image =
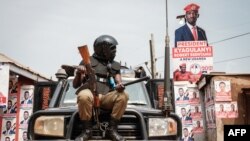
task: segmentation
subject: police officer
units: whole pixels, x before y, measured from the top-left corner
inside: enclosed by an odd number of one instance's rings
[[[128,95],[124,91],[125,88],[122,83],[121,79],[120,68],[120,64],[114,60],[116,53],[116,47],[118,43],[114,37],[107,35],[102,35],[97,38],[94,42],[94,54],[90,57],[91,65],[95,72],[97,84],[97,91],[99,95],[100,107],[103,109],[112,110],[110,117],[109,127],[107,132],[110,138],[115,141],[124,141],[124,138],[118,134],[117,130],[117,126],[126,109],[128,99]],[[83,141],[87,140],[91,137],[92,131],[91,118],[93,114],[92,110],[94,102],[93,94],[88,87],[85,87],[87,82],[88,77],[86,73],[86,69],[83,64],[83,62],[81,62],[78,69],[77,68],[75,79],[74,77],[73,84],[74,88],[78,88],[77,92],[77,100],[80,118],[82,122],[84,128],[82,133],[75,140]]]

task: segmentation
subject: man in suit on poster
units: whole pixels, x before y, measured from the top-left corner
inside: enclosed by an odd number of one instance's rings
[[[23,136],[23,141],[28,141],[27,135],[28,137],[27,132],[28,131],[24,131],[23,134],[22,138]]]
[[[15,134],[15,132],[12,128],[12,124],[11,121],[6,121],[6,130],[3,131],[2,134],[7,135]]]
[[[183,128],[183,138],[179,141],[194,141],[194,139],[190,134],[188,130],[188,128]]]
[[[24,119],[19,123],[21,124],[28,124],[29,116],[29,112],[28,111],[24,111],[23,116]]]
[[[184,91],[184,89],[183,88],[179,88],[178,91],[179,97],[175,100],[180,101],[189,100],[189,98]]]
[[[199,12],[198,11],[200,7],[199,5],[192,3],[188,5],[187,5],[184,9],[186,13],[185,16],[186,22],[187,20],[186,24],[179,28],[175,30],[175,47],[177,47],[177,42],[180,41],[199,41],[203,40],[207,41],[207,39],[206,35],[205,30],[204,30],[196,25],[196,22],[199,16]]]
[[[30,95],[29,91],[25,91],[24,94],[24,100],[20,102],[22,103],[20,104],[32,104],[31,96]]]
[[[12,100],[8,100],[7,108],[4,112],[4,114],[11,114],[16,113],[15,109],[13,109]]]
[[[187,114],[186,108],[182,107],[184,108],[181,108],[181,118],[183,122],[191,122],[192,120],[192,119],[189,114],[188,112]]]

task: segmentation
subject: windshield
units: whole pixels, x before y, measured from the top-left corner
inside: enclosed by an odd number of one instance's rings
[[[148,94],[146,90],[145,85],[143,82],[138,82],[140,83],[131,84],[133,85],[126,86],[125,92],[129,94],[129,98],[128,105],[140,105],[144,106],[151,107],[151,105],[149,99]],[[76,99],[77,97],[75,93],[76,91],[77,90],[73,88],[72,84],[72,80],[69,80],[70,83],[69,84],[67,87],[65,94],[61,103],[61,107],[70,106],[75,106],[76,104]],[[125,81],[124,83],[126,83]]]

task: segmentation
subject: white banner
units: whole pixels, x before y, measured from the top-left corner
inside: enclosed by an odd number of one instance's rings
[[[8,93],[9,79],[9,64],[2,64],[1,62],[0,67],[0,108],[6,108],[7,101],[8,97]]]

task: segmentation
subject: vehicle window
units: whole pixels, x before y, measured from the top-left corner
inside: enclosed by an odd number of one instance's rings
[[[128,104],[131,105],[140,105],[147,106],[151,107],[150,100],[149,102],[148,94],[146,90],[145,84],[142,82],[138,83],[137,83],[127,86],[126,85],[125,93],[126,91],[129,95],[129,99]],[[68,106],[74,106],[76,105],[77,97],[75,93],[76,91],[77,90],[73,88],[72,84],[72,80],[68,80],[70,81],[68,89],[67,89],[63,98],[63,100],[61,104],[61,107]]]
[[[139,82],[141,83],[136,83],[128,86],[127,85],[125,90],[129,95],[129,99],[128,104],[133,105],[140,105],[151,106],[149,101],[148,94],[146,90],[145,85],[143,82]]]

